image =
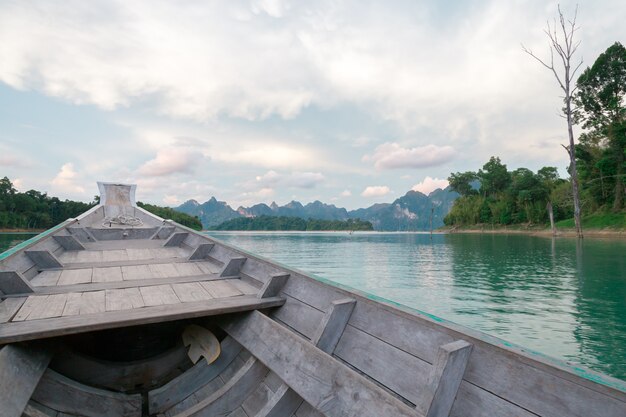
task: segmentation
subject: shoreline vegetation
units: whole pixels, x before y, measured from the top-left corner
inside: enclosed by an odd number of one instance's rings
[[[213,231],[374,231],[373,226],[371,222],[358,219],[336,220],[305,219],[297,217],[279,216],[271,216],[264,215],[255,217],[242,217],[229,220],[209,229]]]

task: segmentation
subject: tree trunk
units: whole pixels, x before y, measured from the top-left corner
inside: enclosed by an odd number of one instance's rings
[[[574,218],[577,236],[579,238],[583,238],[583,234],[581,222],[581,212],[579,192],[579,187],[575,154],[575,150],[573,130],[573,125],[571,105],[571,96],[569,86],[569,68],[566,68],[566,79],[568,80],[566,86],[566,114],[568,127],[569,145],[568,151],[570,158],[570,173],[572,185],[572,191],[574,203]]]
[[[551,201],[548,201],[547,206],[548,213],[551,227],[553,237],[554,235],[555,237],[557,233],[554,220],[553,207]]]
[[[615,193],[613,208],[614,211],[619,212],[622,208],[624,204],[624,187],[623,174],[624,154],[624,150],[619,148],[616,154],[618,155],[617,162]]]

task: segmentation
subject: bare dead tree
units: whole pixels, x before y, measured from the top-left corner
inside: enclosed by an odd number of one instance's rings
[[[576,88],[573,81],[576,73],[583,63],[582,59],[572,68],[573,58],[581,42],[575,41],[574,36],[577,30],[576,21],[578,10],[577,6],[572,20],[566,19],[559,5],[558,10],[558,24],[556,20],[551,24],[548,20],[547,27],[544,31],[549,40],[550,54],[549,62],[540,58],[522,44],[522,49],[546,68],[552,72],[564,94],[563,98],[565,106],[563,110],[567,125],[569,140],[569,146],[562,145],[568,153],[570,160],[569,172],[571,177],[572,189],[574,204],[574,217],[577,235],[579,239],[583,237],[581,222],[581,208],[579,192],[579,186],[575,154],[575,149],[573,129],[573,116],[572,99]],[[555,52],[560,61],[555,67]]]

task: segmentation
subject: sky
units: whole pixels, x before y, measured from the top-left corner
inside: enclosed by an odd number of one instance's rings
[[[560,92],[552,74],[523,52],[521,43],[543,58],[550,57],[544,27],[558,14],[556,1],[453,1],[449,0],[373,1],[294,1],[272,0],[224,1],[0,1],[0,176],[8,176],[20,191],[35,189],[64,198],[90,201],[97,192],[96,181],[136,183],[138,200],[173,207],[191,198],[203,202],[214,196],[236,207],[260,203],[319,200],[351,209],[394,200],[412,189],[426,193],[445,185],[450,172],[477,170],[492,156],[499,156],[509,168],[555,166],[566,177],[567,155],[561,145],[567,142],[565,121],[559,116]],[[580,1],[577,38],[581,41],[578,57],[588,66],[613,42],[626,42],[626,5],[622,0]],[[577,3],[564,0],[560,5],[567,16],[572,16]]]

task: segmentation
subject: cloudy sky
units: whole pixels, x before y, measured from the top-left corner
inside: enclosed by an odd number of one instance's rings
[[[0,176],[8,175],[22,192],[33,188],[66,198],[89,200],[96,194],[96,180],[137,182],[139,200],[174,206],[192,197],[203,202],[213,195],[236,206],[275,201],[281,205],[295,198],[304,203],[318,199],[351,209],[391,201],[412,189],[428,192],[444,183],[450,172],[477,169],[492,155],[500,156],[509,168],[557,166],[564,176],[567,157],[560,144],[566,142],[564,121],[558,116],[559,92],[551,74],[521,51],[521,43],[546,57],[545,20],[555,16],[557,3],[538,0],[516,1],[284,1],[280,0],[216,1],[0,1]],[[580,55],[588,66],[614,41],[625,41],[626,7],[622,0],[580,2]],[[562,9],[571,14],[576,3],[563,0]]]

